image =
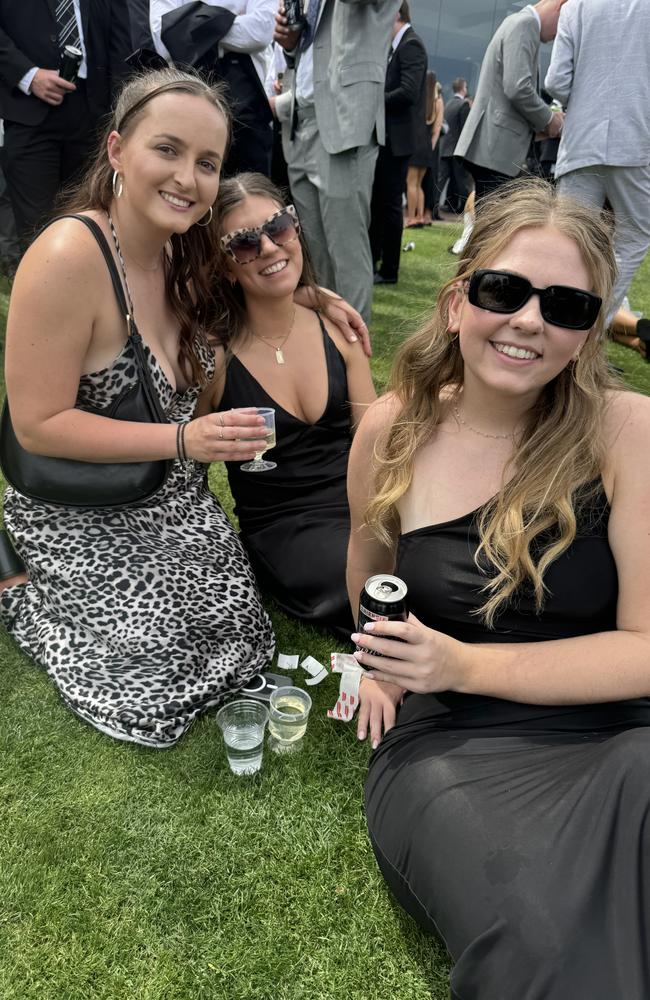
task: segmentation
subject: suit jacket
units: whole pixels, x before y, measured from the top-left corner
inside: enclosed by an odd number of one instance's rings
[[[313,45],[314,87],[314,107],[320,138],[327,152],[333,154],[369,144],[374,134],[382,145],[385,139],[384,86],[392,26],[401,0],[321,0]],[[301,55],[298,49],[295,60],[288,58],[288,69],[284,79],[284,91],[276,103],[276,112],[283,125],[283,141],[289,143],[294,104],[293,85],[296,64]]]
[[[646,166],[650,163],[650,4],[646,0],[572,0],[562,8],[550,64],[545,83],[546,89],[567,108],[556,165],[556,178],[572,170],[592,165],[627,166]]]
[[[455,93],[446,104],[444,110],[444,119],[448,125],[448,133],[441,135],[440,152],[442,157],[452,157],[470,110],[469,101]]]
[[[35,66],[45,69],[58,69],[60,58],[57,22],[55,16],[56,0],[0,0],[0,118],[28,125],[38,125],[43,121],[51,106],[32,95],[24,95],[17,86],[26,72]],[[80,0],[81,17],[88,64],[87,93],[90,109],[98,118],[110,109],[112,89],[131,71],[124,61],[132,50],[127,0]]]
[[[402,36],[388,64],[385,83],[386,140],[391,152],[396,156],[410,155],[415,151],[418,128],[423,126],[426,115],[426,87],[427,53],[422,41],[410,26]]]
[[[525,161],[533,131],[543,131],[550,122],[551,112],[537,91],[538,58],[540,43],[540,30],[536,14],[528,8],[506,18],[499,27],[489,44],[483,60],[475,99],[455,150],[455,155],[464,157],[467,161],[512,177],[519,173]]]

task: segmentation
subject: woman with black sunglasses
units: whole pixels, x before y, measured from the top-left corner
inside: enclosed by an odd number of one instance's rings
[[[650,566],[650,400],[623,390],[612,377],[603,347],[604,309],[616,271],[608,226],[593,210],[563,199],[541,180],[512,184],[484,201],[456,276],[443,287],[432,320],[404,344],[395,362],[391,392],[370,408],[357,432],[350,457],[349,488],[352,527],[348,566],[349,596],[354,603],[367,576],[392,571],[408,584],[411,614],[408,622],[374,622],[352,636],[367,674],[361,681],[360,738],[369,726],[374,745],[386,733],[371,763],[365,794],[369,832],[381,870],[398,900],[425,928],[441,936],[456,963],[451,976],[452,996],[477,1000],[566,1000],[570,998],[645,1000],[650,994],[650,869],[650,596],[647,585]]]
[[[286,613],[308,622],[339,630],[348,637],[352,623],[345,585],[345,566],[349,526],[346,477],[352,431],[375,394],[367,358],[359,345],[347,343],[335,327],[320,314],[296,304],[294,294],[300,286],[316,300],[325,299],[314,283],[296,212],[267,177],[246,172],[222,183],[216,206],[223,258],[219,263],[216,296],[222,308],[218,326],[223,345],[217,356],[218,377],[211,405],[221,411],[251,406],[274,408],[277,444],[268,453],[276,468],[256,474],[242,470],[240,462],[225,463],[243,540],[259,581]]]

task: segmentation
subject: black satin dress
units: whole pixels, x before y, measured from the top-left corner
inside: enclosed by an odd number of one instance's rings
[[[442,937],[455,963],[450,980],[455,1000],[647,1000],[650,996],[650,700],[641,699],[598,705],[547,707],[448,693],[408,696],[391,731],[372,758],[366,789],[366,810],[371,840],[384,876],[399,902],[426,928]],[[399,543],[396,573],[408,583],[412,610],[423,623],[467,642],[545,641],[616,629],[617,572],[607,539],[608,506],[600,485],[579,513],[577,539],[545,576],[551,593],[541,614],[536,616],[531,594],[525,593],[499,617],[496,631],[488,631],[470,611],[481,604],[481,578],[472,559],[478,543],[475,514],[404,534]]]
[[[328,398],[323,414],[313,425],[300,419],[280,406],[235,356],[229,362],[220,410],[249,406],[267,406],[275,408],[277,446],[264,456],[278,464],[276,469],[257,474],[241,472],[240,462],[225,463],[242,539],[259,582],[287,614],[310,623],[335,630],[349,639],[353,623],[346,590],[345,569],[350,526],[346,479],[351,436],[350,412],[345,362],[321,322],[328,377]]]

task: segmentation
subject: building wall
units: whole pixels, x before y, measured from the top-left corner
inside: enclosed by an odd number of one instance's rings
[[[443,86],[445,97],[451,93],[451,81],[459,75],[467,79],[470,95],[475,92],[483,56],[490,39],[498,26],[507,15],[525,6],[525,0],[420,0],[409,0],[413,26],[424,42],[429,55],[429,68],[434,70]],[[550,58],[551,45],[542,45],[540,61],[543,76]]]

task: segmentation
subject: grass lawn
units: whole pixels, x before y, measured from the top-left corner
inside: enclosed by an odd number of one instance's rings
[[[61,704],[45,673],[22,655],[7,636],[0,633],[0,997],[4,1000],[377,1000],[442,1000],[448,996],[446,954],[394,906],[379,876],[367,841],[362,811],[362,791],[369,750],[357,743],[353,726],[327,721],[324,711],[336,701],[336,677],[311,690],[315,703],[304,750],[291,759],[266,755],[261,775],[238,780],[228,770],[218,729],[211,716],[198,722],[177,748],[162,753],[113,741],[82,724]],[[459,227],[439,226],[415,233],[416,250],[404,256],[400,285],[377,290],[373,325],[374,369],[379,388],[386,381],[394,348],[428,310],[437,288],[455,266],[446,249]],[[336,640],[290,621],[271,607],[280,652],[312,654],[325,663],[331,650],[344,648]],[[632,385],[650,394],[650,366],[631,351],[613,345],[610,355]],[[630,295],[633,306],[650,315],[650,258],[644,265]],[[225,475],[215,466],[210,483],[229,509]],[[4,321],[8,296],[0,295]]]

